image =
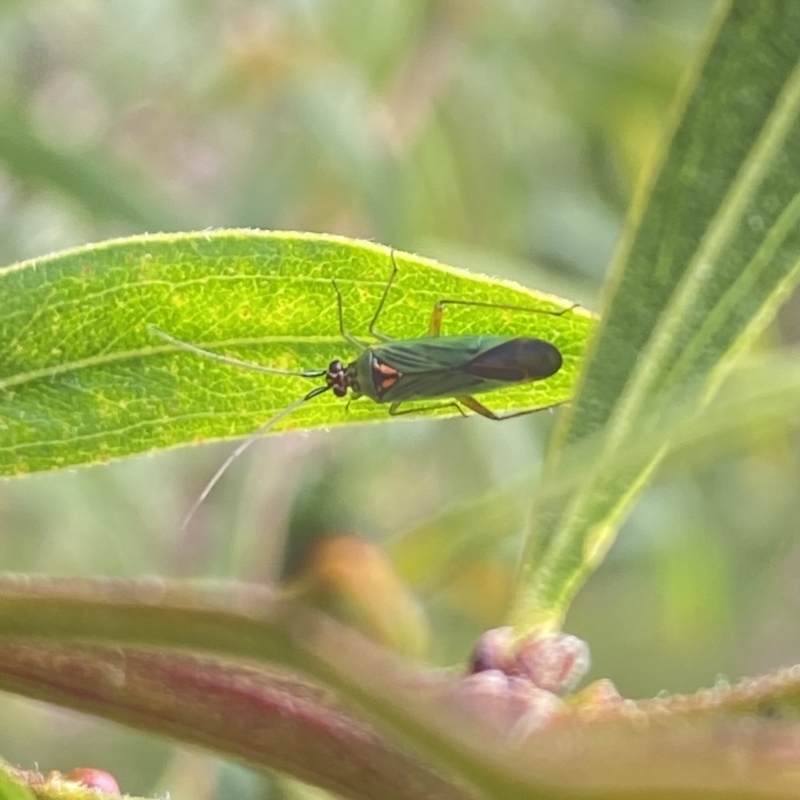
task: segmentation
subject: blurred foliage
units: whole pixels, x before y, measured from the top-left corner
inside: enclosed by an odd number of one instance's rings
[[[583,301],[592,308],[640,167],[659,141],[669,103],[702,33],[711,5],[697,0],[440,0],[217,2],[202,0],[43,0],[0,3],[0,264],[120,234],[235,225],[319,231],[369,238]],[[185,533],[178,520],[230,448],[219,444],[88,470],[0,483],[0,561],[4,569],[70,575],[228,576],[273,581],[320,536],[333,531],[398,542],[405,531],[490,490],[502,490],[537,468],[551,415],[500,425],[481,420],[423,421],[272,439],[241,460]],[[770,437],[741,431],[737,456],[671,473],[645,494],[608,559],[574,604],[567,628],[591,642],[596,676],[610,676],[626,695],[687,690],[712,682],[720,669],[732,678],[800,661],[796,636],[800,454],[796,434]],[[86,762],[111,771],[127,793],[170,792],[172,798],[265,797],[262,780],[213,760],[176,755],[162,742],[83,717],[4,697],[0,715],[16,724],[0,730],[0,752],[12,762],[65,770]],[[496,622],[506,599],[518,547],[511,536],[500,546],[473,549],[446,581],[421,593],[432,631],[431,658],[445,664],[463,658],[477,632]],[[800,331],[796,307],[789,306],[769,342],[795,341]],[[414,565],[403,563],[400,573],[415,586]]]

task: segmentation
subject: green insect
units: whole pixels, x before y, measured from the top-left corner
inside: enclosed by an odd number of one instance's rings
[[[153,333],[176,347],[225,363],[265,373],[310,378],[324,378],[325,384],[316,387],[275,415],[235,449],[212,478],[184,520],[184,527],[232,462],[266,431],[302,404],[328,391],[340,398],[350,394],[352,400],[364,396],[376,402],[389,404],[389,414],[397,415],[453,406],[465,417],[464,407],[492,420],[504,420],[551,408],[562,403],[501,415],[495,414],[473,396],[517,384],[543,380],[555,374],[562,366],[562,354],[554,344],[538,338],[489,335],[440,335],[444,308],[448,305],[480,306],[525,311],[560,317],[578,304],[557,311],[533,309],[492,303],[450,299],[441,299],[434,305],[426,338],[395,340],[378,331],[375,326],[382,312],[398,271],[392,251],[392,271],[368,329],[379,344],[366,344],[347,331],[344,324],[342,295],[334,280],[340,332],[345,340],[361,349],[361,354],[347,365],[337,358],[324,369],[292,371],[269,367],[212,352],[175,338],[150,325]],[[428,406],[400,409],[401,404],[427,400],[447,400]]]

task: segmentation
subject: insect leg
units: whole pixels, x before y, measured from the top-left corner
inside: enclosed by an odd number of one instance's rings
[[[390,415],[397,416],[413,413],[425,412],[445,408],[454,407],[464,417],[468,416],[457,401],[449,401],[449,402],[434,404],[430,405],[399,410],[400,402],[391,403],[389,410]]]
[[[569,401],[564,401],[552,404],[542,407],[504,414],[497,414],[486,407],[473,397],[468,396],[458,396],[457,401],[478,414],[494,421],[501,421],[540,412],[566,404]]]
[[[369,333],[376,338],[383,341],[392,341],[391,337],[375,329],[375,325],[383,309],[390,290],[395,280],[398,269],[394,255],[393,247],[390,251],[390,256],[392,263],[392,271],[388,280],[385,286],[383,294],[368,328]]]
[[[342,295],[335,280],[332,281],[337,298],[337,302],[339,325],[341,336],[347,341],[363,350],[367,349],[367,345],[345,329],[344,325],[343,310],[343,302]]]
[[[435,337],[440,335],[444,306],[449,305],[456,305],[495,308],[543,314],[551,316],[561,316],[581,305],[576,302],[565,308],[556,311],[548,309],[540,309],[489,302],[454,299],[445,298],[437,301],[432,312],[428,332],[429,336]]]

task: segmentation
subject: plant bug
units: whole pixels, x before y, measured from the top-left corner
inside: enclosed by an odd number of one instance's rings
[[[558,311],[535,309],[485,302],[441,298],[433,307],[426,338],[395,340],[375,328],[399,269],[391,250],[392,271],[367,331],[379,343],[366,344],[345,329],[342,294],[334,280],[340,333],[344,340],[361,349],[361,354],[347,365],[335,358],[325,369],[285,370],[219,354],[175,338],[151,325],[150,331],[173,346],[220,362],[269,374],[325,379],[325,384],[316,387],[275,415],[240,444],[220,466],[184,519],[185,526],[233,461],[270,428],[304,403],[328,391],[339,397],[350,395],[351,400],[364,396],[378,403],[388,403],[391,416],[453,406],[465,417],[463,406],[489,419],[500,421],[545,410],[563,403],[498,415],[475,399],[474,395],[521,383],[543,380],[555,374],[562,366],[562,354],[554,344],[538,338],[491,335],[441,335],[444,308],[448,305],[490,307],[560,316],[576,307],[577,303]],[[447,400],[429,406],[401,409],[401,404],[427,400]]]

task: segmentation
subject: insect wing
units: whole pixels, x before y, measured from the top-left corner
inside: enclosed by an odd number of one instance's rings
[[[381,402],[402,402],[456,397],[460,395],[487,392],[507,386],[510,380],[503,375],[491,376],[489,364],[491,352],[510,341],[505,337],[487,336],[450,336],[389,342],[371,349],[379,369],[384,363],[400,373],[400,377],[380,395]],[[477,360],[478,370],[472,370],[469,366]],[[513,381],[530,379],[514,377]],[[509,353],[503,361],[508,362]]]
[[[464,367],[465,371],[489,381],[500,381],[506,383],[512,383],[542,380],[556,373],[560,368],[563,361],[560,351],[549,342],[535,338],[521,337],[508,340],[479,353]]]

